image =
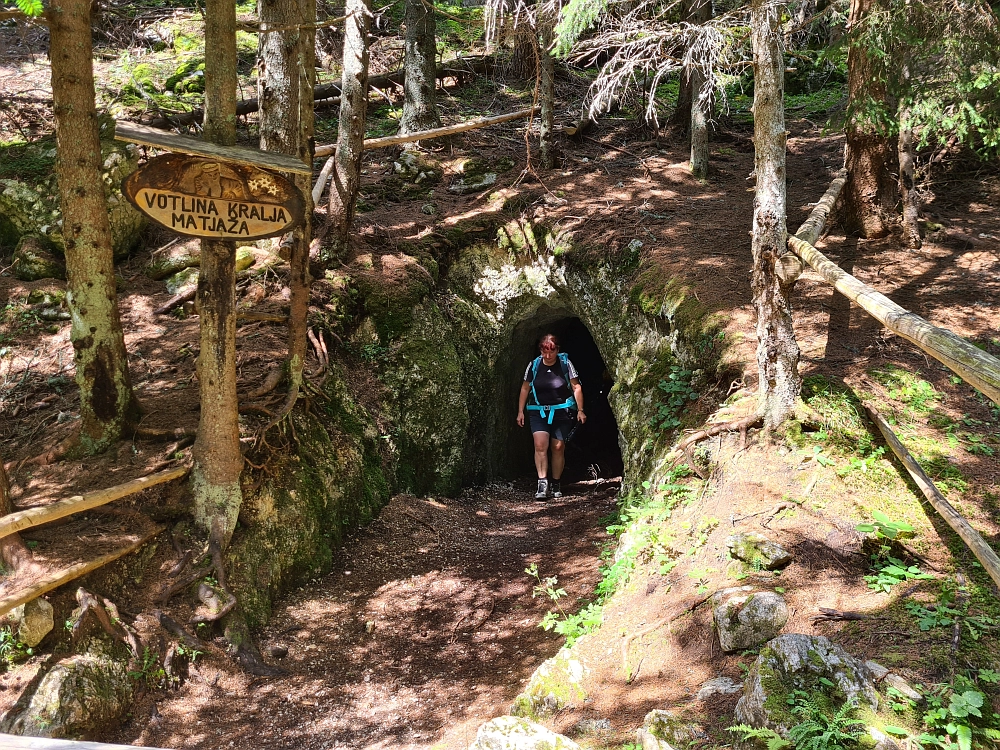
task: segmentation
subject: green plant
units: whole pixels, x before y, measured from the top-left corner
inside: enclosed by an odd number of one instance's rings
[[[741,734],[740,740],[745,741],[752,740],[759,740],[765,743],[767,750],[784,750],[792,747],[792,744],[772,729],[768,728],[757,728],[744,724],[738,724],[726,728],[727,731]]]
[[[855,703],[847,702],[831,715],[806,691],[795,689],[786,699],[791,713],[799,722],[790,728],[787,740],[771,729],[754,728],[743,724],[727,727],[728,731],[741,733],[741,740],[755,739],[765,742],[768,750],[783,750],[788,747],[797,750],[845,750],[858,746],[858,739],[864,722],[850,717],[855,709]]]
[[[855,528],[862,533],[873,533],[876,539],[881,540],[895,540],[901,536],[905,536],[913,533],[914,529],[911,525],[903,521],[893,521],[885,514],[879,511],[873,511],[872,515],[874,522],[858,524]]]
[[[9,626],[0,628],[0,661],[8,665],[24,659],[33,654],[33,649],[24,645]]]
[[[910,372],[897,367],[891,367],[884,370],[874,370],[870,372],[873,378],[887,389],[887,394],[890,398],[901,402],[914,412],[928,412],[932,410],[932,403],[940,398],[941,394],[936,391],[931,383],[922,379]]]
[[[1000,723],[984,693],[973,678],[957,673],[954,683],[939,685],[924,693],[929,708],[922,717],[926,730],[915,740],[921,748],[927,745],[944,748],[952,748],[957,744],[959,750],[970,750],[974,747],[984,747],[986,741],[1000,742]]]
[[[186,657],[192,664],[196,663],[198,657],[204,654],[204,652],[194,647],[185,645],[183,642],[178,642],[176,649],[176,653],[181,656]]]
[[[931,574],[921,572],[918,566],[914,565],[907,566],[904,562],[894,557],[883,559],[878,556],[872,556],[872,562],[875,573],[864,577],[869,587],[875,591],[888,594],[894,586],[904,581],[934,579]]]
[[[687,401],[698,399],[699,394],[691,385],[692,372],[677,365],[672,365],[669,372],[665,378],[660,380],[658,387],[663,393],[660,401],[656,407],[656,412],[650,420],[650,426],[661,431],[677,428],[681,423],[679,414]]]
[[[165,683],[167,676],[166,671],[160,663],[158,654],[145,647],[141,663],[136,665],[136,668],[128,672],[129,677],[137,681],[144,682],[148,687],[153,688],[162,687]]]

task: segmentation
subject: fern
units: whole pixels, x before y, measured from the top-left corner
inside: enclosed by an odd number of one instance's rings
[[[727,727],[727,731],[738,732],[742,735],[741,740],[757,739],[766,742],[767,750],[785,750],[792,747],[791,743],[782,737],[776,732],[769,728],[757,728],[744,724]]]
[[[561,12],[561,18],[555,30],[556,36],[555,53],[556,57],[566,57],[580,37],[600,16],[608,6],[610,0],[571,0]]]
[[[36,17],[42,15],[43,11],[43,7],[42,0],[14,0],[16,6],[21,12],[30,17]]]
[[[801,718],[802,722],[789,730],[789,736],[797,750],[845,750],[849,746],[856,746],[859,727],[865,722],[849,718],[855,707],[853,703],[846,703],[831,717],[811,698],[801,695],[800,691],[795,692],[800,694],[795,698],[795,705],[791,712]]]

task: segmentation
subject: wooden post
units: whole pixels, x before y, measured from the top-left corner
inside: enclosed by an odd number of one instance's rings
[[[1000,558],[985,541],[954,508],[941,493],[874,407],[867,403],[863,405],[867,413],[879,429],[891,449],[907,470],[926,498],[934,508],[970,549],[1000,589]]]
[[[840,292],[864,309],[889,329],[911,342],[946,366],[1000,406],[1000,360],[986,353],[952,332],[935,326],[919,316],[908,311],[841,269],[810,244],[796,237],[790,237],[788,243],[793,252],[812,267]]]

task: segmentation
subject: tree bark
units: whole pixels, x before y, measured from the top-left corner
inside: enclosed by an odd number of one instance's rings
[[[371,12],[367,0],[347,0],[345,11],[346,17],[344,33],[340,112],[335,166],[330,193],[329,212],[331,227],[326,240],[318,250],[318,262],[325,266],[346,256],[353,223],[363,155],[367,102],[367,83],[369,59],[368,32]]]
[[[899,190],[902,202],[902,222],[904,246],[913,249],[919,249],[922,244],[918,225],[920,202],[918,193],[915,188],[915,155],[913,143],[914,136],[910,121],[909,108],[901,108],[899,115],[898,153],[899,163]]]
[[[553,134],[554,127],[555,77],[554,61],[551,53],[553,42],[555,19],[546,18],[539,7],[537,11],[537,52],[539,63],[539,100],[541,109],[540,122],[540,164],[543,169],[553,169],[556,164],[556,158]]]
[[[315,22],[316,0],[258,0],[259,19],[269,26],[294,27],[290,30],[260,34],[259,42],[259,60],[258,83],[260,107],[260,149],[298,156],[306,164],[312,164],[314,121],[313,92],[315,85],[315,31],[307,25]],[[294,231],[290,254],[290,303],[288,357],[290,387],[286,406],[288,410],[293,406],[302,383],[307,346],[307,325],[310,284],[308,267],[313,213],[311,175],[291,175],[305,201],[305,222]]]
[[[0,536],[0,558],[9,569],[16,572],[22,569],[32,561],[32,554],[17,532]],[[0,516],[6,516],[12,513],[14,509],[10,500],[9,489],[9,484],[5,468],[1,459],[0,461]]]
[[[711,95],[705,96],[703,90],[708,82],[702,69],[695,64],[689,71],[690,91],[690,164],[694,178],[703,180],[707,178],[709,162],[709,136],[708,123],[711,117],[712,99]],[[707,23],[711,19],[712,7],[712,0],[690,0],[688,19],[690,23],[699,25]]]
[[[848,48],[848,88],[850,116],[846,125],[846,140],[845,163],[850,177],[845,189],[845,226],[848,231],[870,239],[888,234],[897,199],[897,188],[892,176],[895,165],[892,145],[878,124],[864,114],[871,111],[870,103],[885,104],[887,97],[885,86],[874,73],[873,62],[867,50],[855,38]],[[879,0],[851,0],[848,23],[849,34],[879,4]]]
[[[139,414],[131,384],[122,329],[117,304],[111,231],[102,175],[103,162],[95,104],[89,0],[54,0],[49,7],[48,15],[51,38],[51,75],[56,122],[57,152],[56,172],[60,193],[68,284],[67,301],[73,321],[70,334],[75,353],[76,379],[80,392],[81,416],[79,451],[88,455],[102,451],[119,439],[124,429]]]
[[[760,407],[766,429],[772,432],[793,414],[801,389],[801,379],[798,372],[799,351],[792,324],[790,297],[792,286],[782,284],[776,270],[778,259],[788,251],[786,245],[786,176],[785,167],[786,133],[784,120],[783,89],[784,68],[779,21],[779,6],[771,0],[754,0],[751,13],[751,33],[754,57],[754,124],[755,162],[757,176],[752,239],[753,266],[751,283],[756,314],[757,350]]]
[[[404,103],[399,130],[400,135],[441,127],[441,122],[436,103],[436,28],[433,4],[430,0],[405,0],[404,82]]]
[[[192,481],[196,522],[225,548],[233,533],[242,499],[240,482],[243,460],[240,449],[236,379],[236,359],[235,242],[202,239],[201,267],[197,295],[200,320],[200,351],[197,367],[200,387],[201,407],[198,434],[193,450]],[[206,0],[205,45],[214,52],[206,57],[204,135],[206,140],[232,146],[236,139],[236,84],[237,76],[235,0]]]

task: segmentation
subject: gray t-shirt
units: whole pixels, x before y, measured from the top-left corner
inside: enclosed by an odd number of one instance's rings
[[[572,394],[571,384],[564,378],[561,362],[557,359],[553,365],[546,365],[543,361],[539,363],[537,373],[534,378],[534,390],[537,395],[539,405],[555,405],[565,402]],[[570,379],[579,378],[578,373],[571,361],[567,360],[567,368]],[[528,364],[523,380],[530,383],[532,378],[533,361]]]

